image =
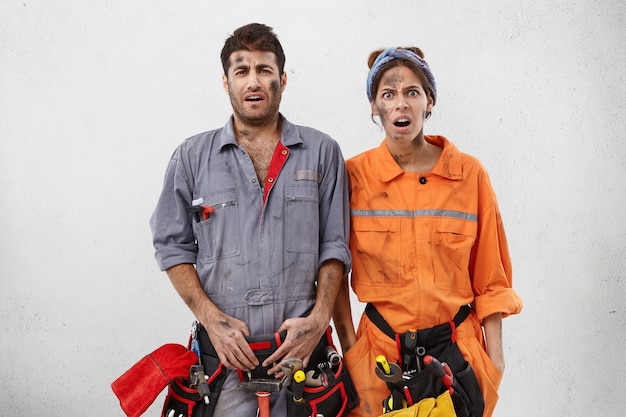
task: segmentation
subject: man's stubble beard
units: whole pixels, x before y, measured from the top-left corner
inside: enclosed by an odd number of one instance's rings
[[[252,127],[261,127],[269,125],[275,122],[278,118],[279,108],[282,97],[282,93],[279,89],[272,91],[271,100],[266,111],[256,116],[245,114],[250,112],[245,111],[239,104],[231,93],[229,96],[233,112],[237,118],[239,120],[246,125]]]

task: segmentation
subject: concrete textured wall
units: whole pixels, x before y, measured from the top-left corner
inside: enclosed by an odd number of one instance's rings
[[[221,86],[218,54],[225,38],[238,26],[257,20],[275,27],[287,54],[288,85],[281,109],[291,121],[324,129],[340,142],[346,158],[379,144],[383,133],[372,123],[364,89],[367,53],[378,47],[416,45],[423,49],[437,79],[440,97],[425,132],[447,135],[462,150],[478,157],[489,171],[501,205],[514,264],[514,286],[525,302],[524,312],[503,322],[507,365],[496,416],[615,416],[623,414],[626,364],[621,353],[626,340],[625,275],[626,244],[625,139],[626,6],[621,0],[465,2],[461,1],[365,0],[294,2],[131,1],[111,0],[3,0],[0,4],[0,398],[4,414],[16,416],[123,416],[108,384],[144,355],[166,342],[185,343],[193,317],[154,262],[148,220],[159,192],[166,163],[175,146],[188,136],[223,125],[231,110]],[[159,415],[160,398],[145,415]],[[355,303],[355,318],[363,307]]]

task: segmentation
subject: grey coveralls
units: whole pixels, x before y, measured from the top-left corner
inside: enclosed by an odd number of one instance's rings
[[[166,172],[163,189],[150,222],[158,265],[163,270],[179,264],[195,264],[202,285],[207,295],[224,313],[246,322],[252,334],[274,333],[285,319],[304,315],[314,305],[318,267],[326,260],[336,259],[344,263],[346,273],[352,266],[348,247],[349,219],[347,176],[341,151],[337,143],[327,135],[311,128],[291,124],[282,116],[282,136],[271,163],[266,183],[261,188],[250,157],[236,141],[231,118],[223,128],[203,133],[187,139],[175,150]],[[254,394],[237,388],[238,378],[236,372],[231,372],[220,395],[215,416],[254,416],[257,404]],[[207,220],[197,222],[187,209],[196,204],[212,206],[214,210]],[[272,417],[284,415],[284,391],[272,397]]]

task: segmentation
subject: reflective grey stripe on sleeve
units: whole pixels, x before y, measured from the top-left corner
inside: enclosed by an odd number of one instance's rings
[[[413,211],[405,210],[351,210],[352,216],[365,217],[405,217],[409,218],[428,217],[447,217],[476,222],[478,218],[476,214],[450,210],[440,210],[433,209],[429,210],[417,210]]]

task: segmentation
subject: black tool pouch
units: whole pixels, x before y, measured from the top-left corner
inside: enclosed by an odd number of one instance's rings
[[[293,399],[293,385],[287,386],[288,416],[315,416],[320,414],[326,417],[345,417],[357,406],[359,399],[355,388],[342,358],[337,355],[334,361],[329,360],[327,353],[327,346],[335,351],[329,327],[312,354],[309,364],[305,370],[308,381],[311,377],[324,380],[325,386],[304,386],[302,403],[296,403]]]
[[[477,379],[471,366],[463,357],[456,343],[451,343],[437,357],[438,361],[447,363],[453,373],[453,382],[451,395],[457,417],[482,417],[484,408],[484,400]],[[440,379],[427,369],[423,369],[422,372],[413,373],[410,378],[390,385],[392,398],[401,398],[405,400],[408,406],[412,405],[425,398],[436,397],[448,389]]]
[[[175,380],[170,383],[168,389],[168,393],[164,405],[162,413],[162,417],[170,417],[170,415],[188,417],[212,417],[221,390],[227,374],[226,370],[220,362],[204,328],[199,326],[197,330],[197,340],[200,352],[200,361],[201,365],[195,365],[190,372],[190,378],[183,380]],[[205,381],[208,387],[208,403],[199,393],[197,384],[191,384],[194,379],[192,373],[200,369],[206,377]],[[170,413],[173,409],[174,413]]]
[[[388,384],[393,402],[393,409],[400,409],[404,400],[409,407],[425,398],[437,397],[448,389],[441,379],[427,369],[422,359],[429,354],[441,363],[446,362],[453,374],[453,382],[451,395],[457,417],[482,417],[484,409],[484,399],[476,376],[470,364],[465,360],[456,343],[455,327],[464,321],[469,313],[469,306],[462,307],[452,322],[411,333],[396,334],[380,314],[372,305],[368,304],[365,311],[372,322],[389,337],[396,340],[399,350],[399,364],[404,371],[404,379],[398,382]],[[417,348],[407,349],[407,339],[411,337],[415,338]]]

